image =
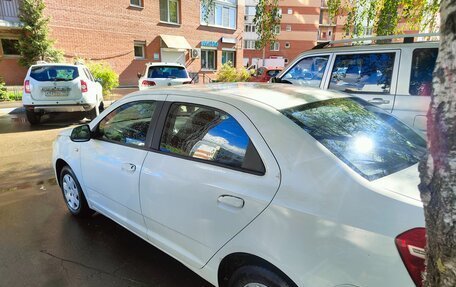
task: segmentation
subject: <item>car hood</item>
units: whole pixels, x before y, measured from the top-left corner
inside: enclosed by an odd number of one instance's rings
[[[418,167],[418,163],[407,168],[392,174],[379,179],[373,181],[372,183],[375,187],[407,197],[421,202],[420,191],[419,193],[418,185],[420,182]]]

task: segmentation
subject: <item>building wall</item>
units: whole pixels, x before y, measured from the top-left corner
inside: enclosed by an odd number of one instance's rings
[[[144,8],[135,8],[130,6],[130,0],[101,0],[97,1],[75,0],[45,0],[46,5],[45,14],[51,18],[49,25],[51,30],[50,37],[56,41],[55,47],[64,51],[66,59],[71,62],[76,58],[104,61],[108,62],[120,76],[120,85],[137,85],[137,72],[143,73],[147,62],[161,61],[160,57],[154,61],[154,53],[160,53],[161,41],[160,34],[179,36],[184,36],[192,48],[201,48],[201,41],[213,41],[218,42],[217,53],[217,68],[221,68],[222,54],[222,49],[227,48],[236,49],[236,66],[241,68],[243,59],[242,42],[242,36],[244,0],[238,0],[237,30],[210,27],[200,24],[200,0],[180,0],[180,25],[175,25],[160,23],[159,0],[143,0]],[[8,84],[21,84],[27,70],[17,67],[16,60],[9,60],[0,62],[0,75],[6,78]],[[200,73],[199,82],[203,81],[203,73],[214,79],[214,72],[201,72],[201,59],[191,59],[189,51],[186,51],[186,64],[189,72]],[[136,60],[134,56],[134,41],[144,41],[146,45],[145,59]],[[236,38],[238,44],[225,44],[220,41],[222,37]]]
[[[327,11],[325,4],[322,0],[279,0],[279,7],[282,12],[282,16],[280,32],[277,36],[277,40],[280,46],[279,51],[271,51],[270,47],[266,47],[265,52],[265,58],[270,58],[283,57],[285,60],[285,65],[301,53],[314,47],[320,42],[325,41],[333,40],[338,36],[342,38],[341,25],[337,25],[337,21],[330,21],[327,15]],[[263,58],[263,51],[244,49],[244,63],[248,62],[251,64],[253,58]],[[258,37],[250,35],[253,33],[249,33],[244,36],[245,40],[254,40]],[[246,6],[255,5],[258,0],[246,0]],[[244,24],[249,24],[253,22],[253,18],[249,17]],[[287,26],[291,27],[291,31],[287,31]],[[288,14],[290,8],[292,13]]]

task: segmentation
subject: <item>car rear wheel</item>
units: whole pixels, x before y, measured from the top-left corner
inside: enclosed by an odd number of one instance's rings
[[[281,276],[270,270],[263,267],[255,266],[244,266],[236,270],[229,281],[228,287],[290,287],[295,286],[289,283]]]
[[[31,125],[36,125],[40,123],[41,118],[41,114],[33,111],[26,110],[26,115],[27,119]]]
[[[64,199],[70,213],[76,216],[87,216],[93,214],[94,211],[90,209],[87,202],[81,187],[75,175],[69,166],[64,166],[60,174],[60,184]]]
[[[98,107],[98,111],[97,113],[97,109],[96,107],[91,110],[87,112],[88,116],[91,120],[95,119],[98,115],[99,114],[104,110],[104,103],[102,102],[101,101]]]

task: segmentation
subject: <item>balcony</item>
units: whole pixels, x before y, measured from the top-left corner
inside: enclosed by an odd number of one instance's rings
[[[17,28],[21,27],[20,26],[19,16],[18,18],[19,12],[20,0],[0,0],[0,27]]]

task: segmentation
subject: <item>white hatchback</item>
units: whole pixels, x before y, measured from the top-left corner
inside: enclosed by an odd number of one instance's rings
[[[85,111],[90,113],[90,117],[94,118],[104,108],[102,86],[93,76],[86,66],[79,64],[72,65],[72,64],[43,63],[30,66],[25,78],[22,102],[25,108],[28,121],[33,125],[40,123],[41,116],[46,113],[55,112],[78,112]]]
[[[417,187],[419,181],[417,164],[427,148],[424,140],[412,130],[390,114],[361,99],[330,91],[285,85],[243,83],[153,90],[131,94],[116,102],[89,124],[63,131],[54,143],[53,164],[68,210],[75,215],[87,215],[96,211],[112,219],[132,232],[175,258],[214,285],[231,287],[334,286],[419,286],[424,264],[425,231],[422,205]]]
[[[192,79],[190,78],[185,66],[177,63],[147,63],[146,66],[145,75],[138,74],[138,84],[139,90],[144,90],[149,89],[153,87],[181,85],[184,84],[192,84]]]

